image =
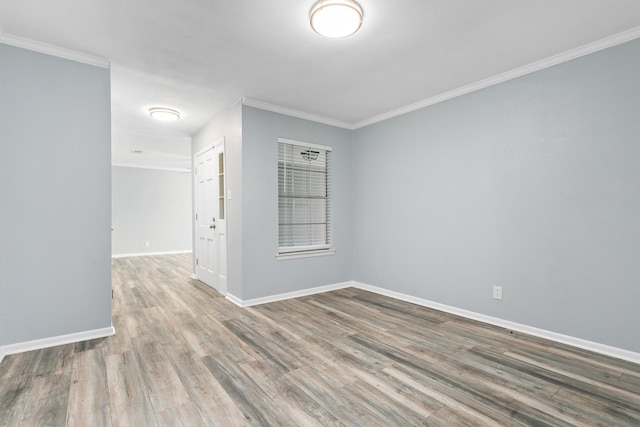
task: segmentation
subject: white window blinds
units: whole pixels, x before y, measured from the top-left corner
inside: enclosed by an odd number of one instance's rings
[[[331,232],[330,223],[330,181],[329,156],[331,151],[330,147],[283,139],[278,139],[278,176],[279,210],[279,253],[310,251],[330,248],[330,238]]]

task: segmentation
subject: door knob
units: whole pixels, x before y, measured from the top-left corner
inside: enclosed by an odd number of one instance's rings
[[[215,229],[216,227],[216,225],[214,224],[212,224],[208,227],[211,229]]]

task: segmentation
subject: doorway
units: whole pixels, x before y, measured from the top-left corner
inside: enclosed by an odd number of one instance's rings
[[[226,188],[225,175],[226,163],[223,138],[212,145],[196,153],[194,159],[195,205],[195,251],[195,270],[196,278],[223,294],[227,293],[227,247],[226,224]]]

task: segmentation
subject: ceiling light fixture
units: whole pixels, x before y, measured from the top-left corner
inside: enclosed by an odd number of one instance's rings
[[[337,38],[346,37],[356,32],[360,27],[362,23],[363,13],[362,9],[356,1],[350,0],[320,0],[315,3],[310,12],[310,24],[314,31],[326,37],[333,38]]]
[[[175,121],[179,119],[181,115],[178,111],[172,109],[166,108],[155,107],[148,110],[151,117],[158,120],[165,121]]]

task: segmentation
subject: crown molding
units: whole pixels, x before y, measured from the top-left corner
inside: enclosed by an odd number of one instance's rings
[[[576,48],[552,56],[512,70],[470,84],[375,116],[355,123],[350,123],[311,114],[249,98],[242,98],[242,104],[290,116],[330,125],[350,130],[354,130],[436,104],[519,77],[547,68],[636,39],[640,37],[640,26]]]
[[[352,124],[345,122],[325,117],[296,110],[280,106],[251,98],[243,97],[242,100],[242,105],[244,105],[285,115],[303,119],[328,125],[350,130],[354,129]]]
[[[532,63],[479,81],[426,99],[352,124],[352,129],[358,129],[372,124],[408,113],[463,95],[482,89],[565,62],[611,47],[633,40],[640,37],[640,26],[597,41]]]
[[[29,39],[5,33],[0,33],[0,43],[58,57],[103,68],[110,69],[110,62],[108,59],[80,52]]]
[[[485,79],[408,105],[403,107],[386,112],[355,123],[350,123],[285,107],[246,97],[241,98],[242,105],[248,106],[281,114],[350,130],[355,130],[382,121],[424,108],[460,96],[482,89],[574,59],[639,38],[640,38],[640,26],[585,45]],[[0,27],[0,43],[14,46],[79,62],[106,68],[111,67],[108,59],[8,34],[2,32]],[[128,165],[117,165],[121,166],[140,167]]]
[[[133,168],[146,169],[155,170],[170,171],[177,172],[190,173],[193,171],[189,168],[181,168],[167,167],[148,165],[141,165],[121,163],[112,163],[112,167],[122,167]]]

